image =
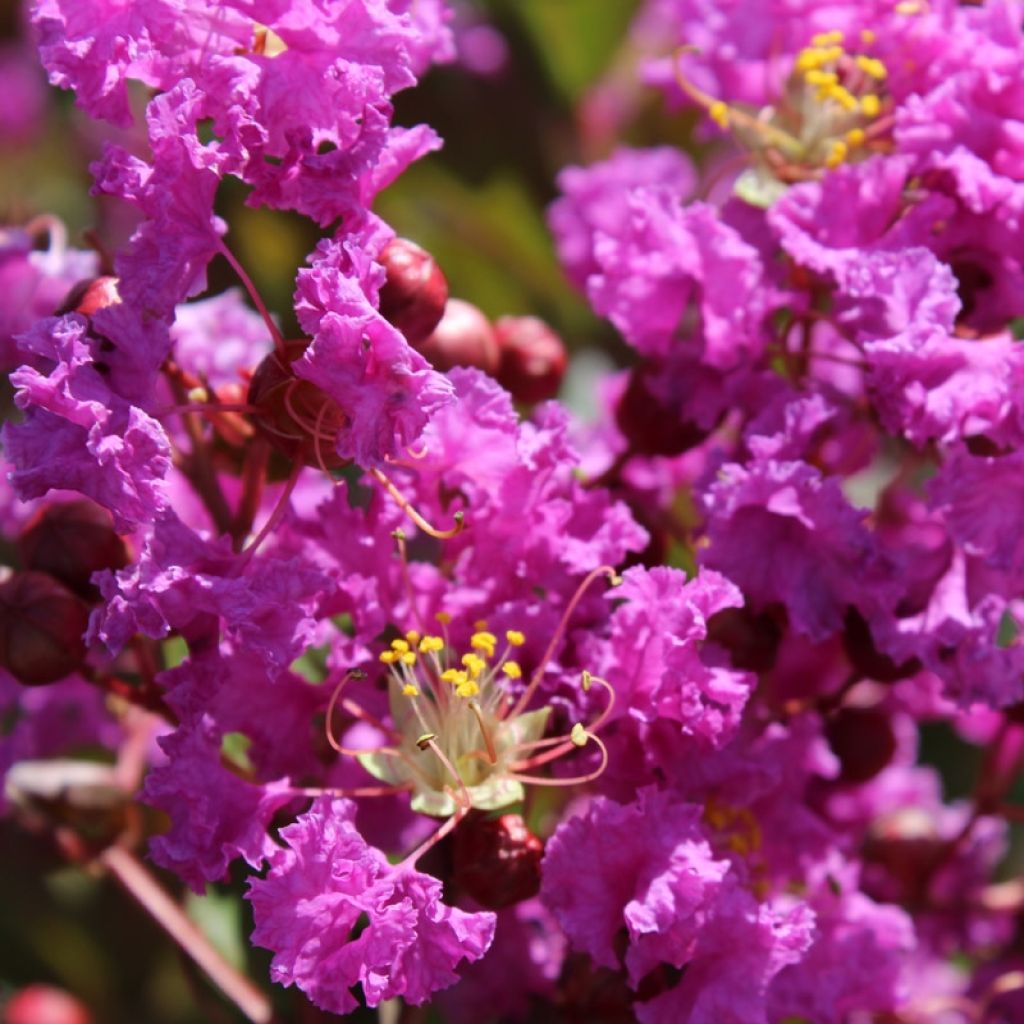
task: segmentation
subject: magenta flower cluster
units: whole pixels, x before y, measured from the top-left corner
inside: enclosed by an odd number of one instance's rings
[[[392,97],[457,50],[444,0],[35,0],[31,17],[46,72],[91,117],[124,130],[92,168],[94,192],[134,207],[137,228],[112,263],[67,245],[58,221],[44,217],[0,236],[0,279],[13,299],[0,314],[0,350],[20,414],[5,427],[0,523],[20,558],[0,581],[0,701],[13,726],[0,740],[0,765],[22,767],[101,746],[133,798],[163,814],[145,852],[198,893],[246,862],[254,944],[272,951],[271,977],[329,1012],[432,1000],[445,1020],[612,1019],[703,1024],[1012,1021],[1024,1014],[1019,933],[1024,893],[1005,873],[1024,751],[1024,347],[1024,15],[1018,2],[647,0],[630,29],[635,81],[611,74],[586,100],[594,132],[623,133],[641,83],[696,123],[694,151],[619,146],[601,163],[563,169],[547,220],[566,275],[630,348],[631,364],[600,382],[600,419],[589,423],[513,384],[507,364],[469,343],[449,351],[456,306],[435,276],[409,281],[422,256],[371,210],[375,195],[441,143],[429,126],[394,127]],[[251,283],[215,205],[227,178],[251,206],[302,215],[323,233],[293,286],[299,338],[286,338]],[[952,802],[919,748],[926,728],[985,751],[971,798]],[[232,267],[240,287],[201,299],[215,258]],[[8,786],[9,813],[23,814],[24,781]]]

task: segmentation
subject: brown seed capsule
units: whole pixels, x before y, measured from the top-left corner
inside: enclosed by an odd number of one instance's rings
[[[457,366],[476,367],[493,376],[497,373],[500,360],[500,351],[496,335],[488,319],[476,306],[459,299],[450,299],[447,304],[444,315],[434,331],[428,338],[416,347],[438,370],[445,371]]]
[[[494,326],[501,353],[498,380],[518,401],[530,404],[554,398],[558,393],[568,362],[567,350],[560,337],[540,318],[529,316],[506,316],[498,319]]]
[[[124,542],[114,529],[110,513],[94,503],[85,499],[47,504],[36,513],[18,539],[18,548],[24,568],[49,574],[80,596],[91,601],[99,597],[98,589],[89,581],[93,573],[105,569],[119,569],[128,564],[128,553]]]
[[[83,637],[88,621],[88,605],[51,576],[37,571],[23,571],[15,574],[0,584],[0,665],[7,669],[21,682],[30,685],[40,685],[60,680],[81,666],[86,653]]]
[[[448,287],[446,279],[432,256],[422,248],[407,239],[395,238],[387,245],[378,258],[388,275],[379,295],[379,312],[405,335],[410,344],[417,346],[428,338],[442,318],[448,298]]]
[[[328,470],[347,465],[350,460],[337,455],[336,444],[338,431],[348,424],[348,419],[336,402],[316,385],[295,375],[292,365],[305,351],[309,343],[307,339],[294,339],[285,342],[285,353],[271,352],[258,366],[250,383],[247,402],[259,410],[250,414],[256,427],[268,440],[274,449],[291,459]]]
[[[461,824],[455,835],[454,864],[456,880],[479,904],[492,909],[499,909],[532,897],[540,890],[540,863],[544,849],[542,841],[531,832],[519,814],[505,814],[493,819],[474,812]]]

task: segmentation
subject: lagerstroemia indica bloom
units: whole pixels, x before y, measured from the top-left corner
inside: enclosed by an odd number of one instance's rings
[[[271,977],[329,1012],[439,999],[446,1020],[530,1020],[538,1016],[747,1024],[983,1019],[1024,986],[1012,946],[1023,902],[1016,882],[1000,884],[1022,755],[1024,428],[1020,323],[1024,279],[1021,8],[1014,1],[886,0],[828,3],[646,0],[600,97],[626,117],[642,83],[698,119],[690,148],[615,146],[607,160],[563,169],[548,220],[567,278],[630,349],[629,365],[600,384],[601,420],[585,427],[536,388],[515,390],[537,352],[480,314],[476,346],[444,348],[447,284],[434,262],[373,211],[375,196],[441,143],[431,127],[393,124],[393,96],[459,52],[459,23],[441,0],[35,1],[30,12],[44,68],[87,116],[122,130],[92,166],[95,195],[120,200],[137,218],[130,240],[113,255],[71,248],[59,221],[44,214],[0,237],[0,276],[11,293],[0,334],[18,413],[5,427],[0,517],[12,563],[0,576],[5,811],[38,829],[40,808],[76,799],[63,781],[88,756],[105,760],[124,807],[136,797],[167,820],[147,838],[146,855],[199,894],[247,865],[253,943],[271,951]],[[293,310],[270,312],[237,255],[223,197],[227,181],[252,206],[305,218],[321,238],[294,276]],[[933,722],[985,750],[971,800],[946,802],[938,769],[922,760],[922,727]],[[238,286],[206,296],[213,260],[226,260]],[[97,847],[125,851],[138,839],[118,818]]]

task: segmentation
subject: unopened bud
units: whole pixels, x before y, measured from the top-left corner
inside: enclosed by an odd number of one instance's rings
[[[72,287],[56,311],[56,316],[72,312],[79,313],[85,316],[91,316],[100,310],[121,301],[118,289],[118,278],[110,276],[101,276],[80,281]]]
[[[495,819],[474,814],[467,818],[458,829],[455,836],[454,863],[456,881],[479,903],[491,909],[499,909],[532,897],[538,892],[541,878],[540,865],[544,850],[543,842],[530,831],[522,817],[516,814],[505,814]]]
[[[558,393],[568,362],[567,351],[560,337],[540,318],[529,316],[507,316],[498,319],[494,326],[501,353],[498,380],[518,401],[530,404],[554,398]]]
[[[443,316],[448,296],[447,281],[433,257],[423,249],[407,239],[395,238],[384,249],[378,258],[388,275],[379,295],[379,312],[391,323],[404,334],[410,344],[417,346],[428,338]]]
[[[444,371],[457,366],[476,367],[491,375],[497,374],[500,358],[500,351],[496,335],[488,319],[478,308],[467,302],[457,299],[450,299],[443,315],[432,335],[417,347],[436,369]]]
[[[94,600],[100,595],[90,581],[93,573],[106,569],[119,569],[128,564],[128,553],[124,542],[114,529],[111,516],[106,510],[86,499],[47,504],[37,512],[17,541],[24,568],[48,574],[85,599]]]
[[[706,438],[708,431],[691,422],[681,419],[681,409],[664,400],[649,384],[658,371],[655,367],[645,365],[634,368],[631,372],[629,382],[616,408],[616,423],[631,445],[632,451],[638,454],[669,456],[680,454],[694,447]]]
[[[0,584],[0,664],[25,685],[39,685],[58,681],[81,666],[87,650],[82,638],[88,623],[88,607],[84,602],[51,576],[34,570],[16,573]]]
[[[35,984],[19,990],[7,1002],[3,1012],[3,1024],[92,1024],[93,1019],[85,1007],[76,999],[62,989],[42,984]]]

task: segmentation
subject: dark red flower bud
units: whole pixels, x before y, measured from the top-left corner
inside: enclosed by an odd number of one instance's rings
[[[247,402],[260,411],[251,413],[254,424],[275,450],[294,460],[329,470],[347,465],[349,460],[338,455],[336,448],[337,433],[349,420],[334,400],[313,383],[296,376],[291,364],[302,356],[309,344],[308,339],[294,339],[285,342],[285,353],[272,352],[258,365],[250,383]]]
[[[128,564],[128,552],[124,542],[114,529],[111,516],[106,510],[88,500],[76,500],[46,505],[37,512],[19,538],[18,545],[24,568],[47,573],[87,600],[95,600],[99,596],[97,588],[90,583],[92,573],[105,569],[119,569]]]
[[[632,451],[638,454],[671,456],[680,454],[694,447],[707,437],[708,431],[691,422],[681,419],[680,410],[664,400],[650,386],[650,381],[657,372],[655,366],[643,365],[633,369],[626,389],[619,401],[616,411],[617,425],[629,442]]]
[[[386,270],[387,277],[379,295],[379,312],[391,323],[404,334],[410,344],[417,346],[428,338],[443,316],[448,298],[448,285],[443,273],[431,255],[413,242],[402,238],[394,238],[377,258]]]
[[[841,769],[840,781],[855,783],[863,783],[874,777],[889,764],[896,750],[896,740],[889,717],[881,708],[871,707],[845,706],[829,717],[826,723],[826,734],[830,747],[840,761]]]
[[[491,375],[497,374],[500,358],[500,351],[496,335],[488,319],[478,308],[467,302],[457,299],[450,299],[447,304],[444,315],[432,334],[417,347],[436,369],[445,371],[456,366],[476,367]]]
[[[507,316],[498,319],[494,326],[501,352],[498,380],[518,401],[530,404],[554,398],[558,393],[568,362],[568,354],[560,337],[541,319],[531,316]]]
[[[86,652],[83,636],[88,622],[89,608],[84,602],[51,576],[36,571],[24,571],[15,574],[0,584],[0,664],[23,683],[30,685],[44,684],[60,680],[82,665]]]
[[[481,814],[470,814],[455,833],[454,864],[456,881],[479,903],[486,908],[499,909],[532,897],[539,891],[541,878],[540,865],[544,850],[542,841],[531,832],[519,814],[505,814],[492,819]]]
[[[92,316],[101,309],[121,302],[118,290],[118,278],[110,276],[101,276],[82,280],[74,285],[56,311],[56,316],[72,312],[76,312],[86,316]]]
[[[85,1007],[76,999],[62,989],[42,984],[34,984],[22,989],[13,995],[4,1008],[3,1024],[92,1024],[93,1019]]]

